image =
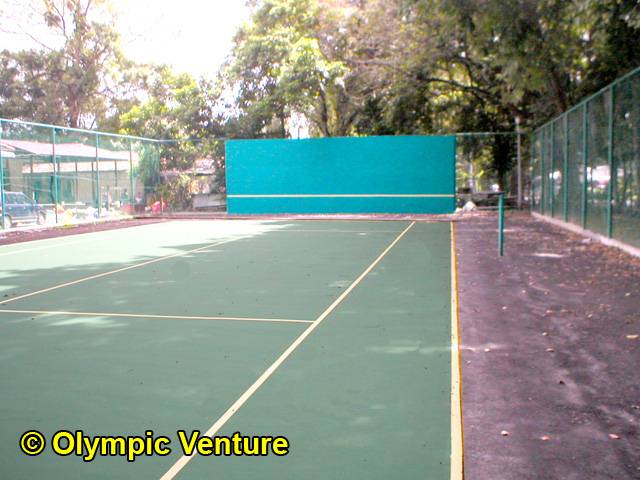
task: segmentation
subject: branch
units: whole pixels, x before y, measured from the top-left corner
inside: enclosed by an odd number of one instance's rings
[[[60,19],[61,23],[61,25],[62,33],[65,38],[68,38],[67,34],[66,25],[66,20],[64,15],[58,8],[53,1],[50,3]]]

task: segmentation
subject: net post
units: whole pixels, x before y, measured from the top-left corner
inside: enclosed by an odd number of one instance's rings
[[[550,126],[551,133],[550,136],[550,168],[551,172],[550,205],[550,216],[554,217],[555,210],[554,206],[555,196],[555,124],[553,121]]]
[[[54,209],[55,223],[58,224],[58,207],[59,199],[58,184],[59,180],[58,173],[58,161],[56,153],[56,128],[52,126],[51,130],[52,150],[53,171],[54,189]]]
[[[515,117],[517,140],[517,205],[518,209],[522,208],[523,199],[522,164],[521,141],[520,116]]]
[[[97,197],[97,201],[98,219],[101,215],[101,195],[100,176],[99,153],[99,136],[96,132],[95,137],[95,148],[96,170]]]
[[[546,140],[546,128],[542,127],[540,131],[540,149],[539,147],[540,155],[540,203],[539,212],[541,215],[544,214],[545,188],[545,183],[544,164],[545,160]]]
[[[583,159],[583,175],[581,205],[581,224],[583,229],[586,229],[587,217],[587,204],[588,170],[588,102],[583,103],[582,122],[582,143],[583,147],[582,151]]]
[[[613,230],[612,211],[614,180],[614,163],[613,152],[614,130],[614,101],[615,85],[610,88],[609,103],[608,134],[608,147],[607,152],[609,172],[609,180],[607,193],[608,197],[607,206],[607,233],[608,239],[612,237]]]
[[[504,256],[504,194],[502,191],[499,195],[498,222],[499,222],[498,229],[499,230],[498,239],[499,255],[500,257]]]
[[[563,181],[563,218],[565,222],[568,222],[568,189],[569,185],[568,178],[568,149],[569,145],[568,134],[568,116],[566,113],[564,116],[563,128],[564,130],[564,148]]]
[[[5,220],[5,210],[4,206],[5,202],[4,177],[4,163],[2,149],[2,140],[3,128],[2,121],[0,118],[0,211],[1,223],[2,229],[6,229]]]

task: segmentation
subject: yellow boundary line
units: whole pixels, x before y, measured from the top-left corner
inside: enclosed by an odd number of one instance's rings
[[[97,316],[106,317],[129,318],[166,319],[171,320],[175,319],[182,320],[230,321],[264,322],[283,323],[298,323],[309,324],[314,322],[310,320],[287,319],[271,318],[247,317],[217,316],[196,316],[174,315],[141,314],[129,313],[97,312],[53,311],[0,309],[0,314],[5,313],[20,313],[42,315],[57,315],[80,316]]]
[[[455,196],[452,194],[231,194],[226,196],[229,198],[451,198]]]
[[[317,328],[328,315],[332,313],[335,309],[358,285],[378,264],[386,255],[402,238],[415,224],[413,221],[409,226],[404,229],[382,252],[351,284],[332,304],[320,314],[314,322],[297,337],[294,341],[258,378],[227,410],[207,431],[204,435],[211,437],[215,435],[224,425],[272,375],[310,334]],[[161,478],[161,480],[171,480],[182,470],[195,455],[184,455],[179,459],[172,466]]]
[[[216,246],[249,237],[245,236],[219,241],[208,244],[201,247],[160,257],[137,264],[85,277],[36,291],[10,298],[0,301],[0,306],[4,306],[8,303],[33,296],[91,280],[140,267],[177,257],[198,252]]]
[[[462,373],[461,368],[459,305],[456,239],[456,228],[455,223],[451,221],[451,459],[450,480],[464,480],[464,448],[462,402]]]

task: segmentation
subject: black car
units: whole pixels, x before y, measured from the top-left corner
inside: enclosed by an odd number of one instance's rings
[[[36,223],[40,225],[45,223],[46,219],[46,213],[43,208],[28,197],[22,192],[16,192],[4,191],[4,211],[5,225],[8,227],[13,227],[21,223]],[[0,215],[2,212],[2,207],[0,204]]]

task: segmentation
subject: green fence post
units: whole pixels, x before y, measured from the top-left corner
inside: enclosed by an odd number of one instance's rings
[[[54,197],[54,209],[55,223],[58,224],[58,206],[59,202],[58,181],[58,161],[56,153],[56,129],[52,127],[52,132],[51,136],[52,142],[52,159],[53,163]]]
[[[504,253],[504,194],[500,192],[499,199],[499,223],[498,227],[499,233],[498,238],[499,256],[503,257]]]
[[[5,210],[4,206],[5,202],[4,177],[4,163],[2,149],[2,139],[3,129],[2,122],[0,119],[0,208],[1,224],[3,229],[5,229]]]
[[[129,138],[129,172],[130,184],[129,203],[131,207],[131,214],[135,213],[134,212],[134,183],[133,160],[132,142]]]
[[[550,180],[550,216],[554,217],[555,186],[555,124],[553,121],[550,126],[550,171],[551,175]]]
[[[96,169],[96,174],[97,196],[97,202],[98,218],[101,214],[101,188],[100,184],[99,155],[99,135],[95,133],[95,147]]]
[[[564,116],[564,154],[563,177],[563,218],[565,222],[568,222],[568,189],[569,185],[568,178],[568,148],[569,144],[568,135],[568,116],[566,113]]]
[[[529,135],[530,141],[529,149],[530,161],[528,170],[531,181],[531,188],[530,209],[533,211],[535,201],[534,199],[536,194],[533,180],[535,174],[533,166],[536,158],[535,147],[537,135],[536,132],[533,132]]]
[[[546,144],[546,133],[545,135],[546,128],[542,127],[540,131],[540,146],[539,150],[540,154],[540,213],[542,216],[545,212],[544,206],[545,196],[545,171],[544,167]]]
[[[612,206],[613,200],[614,178],[615,178],[614,171],[613,144],[614,138],[614,101],[615,85],[611,87],[609,99],[608,137],[608,151],[607,151],[609,171],[609,181],[607,195],[608,193],[607,212],[607,235],[610,239],[613,233]]]
[[[581,224],[583,229],[586,229],[587,221],[587,203],[588,181],[588,102],[583,103],[582,133],[582,141],[583,147],[582,151],[583,157],[583,176],[581,204]]]
[[[521,135],[520,122],[520,117],[516,116],[515,120],[516,126],[517,143],[516,147],[517,151],[517,205],[518,209],[522,209],[523,197],[522,167]]]

